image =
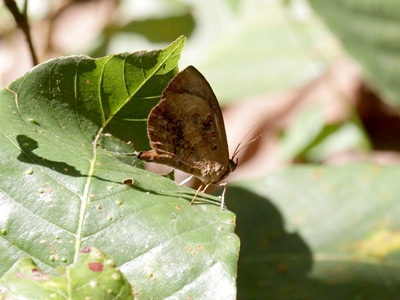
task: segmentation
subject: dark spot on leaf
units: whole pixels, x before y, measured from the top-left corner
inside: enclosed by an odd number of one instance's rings
[[[132,185],[130,186],[134,185],[134,180],[131,178],[127,178],[123,180],[122,183],[128,185]]]
[[[95,263],[89,263],[88,265],[90,270],[94,272],[102,272],[104,268],[104,265],[103,264],[98,262],[93,262]]]
[[[82,253],[90,253],[91,251],[90,247],[86,247],[84,248],[79,252]]]
[[[33,270],[32,268],[32,273],[30,277],[31,280],[49,280],[50,278],[50,276],[39,270],[35,268]]]

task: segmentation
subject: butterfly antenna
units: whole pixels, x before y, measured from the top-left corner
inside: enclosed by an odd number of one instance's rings
[[[234,153],[233,157],[232,158],[232,159],[242,150],[250,144],[262,136],[262,134],[259,134],[258,136],[254,138],[250,141],[241,147],[235,152]]]
[[[238,148],[239,148],[241,144],[248,135],[254,128],[255,126],[255,122],[250,129],[244,136],[240,142],[238,144],[235,149],[233,153],[232,159],[236,156],[238,152]]]
[[[233,160],[236,155],[243,149],[256,140],[263,135],[261,134],[260,134],[256,137],[251,140],[241,147],[240,147],[244,140],[254,128],[256,124],[253,124],[253,126],[251,128],[242,139],[239,143],[235,149],[233,153],[232,160]]]

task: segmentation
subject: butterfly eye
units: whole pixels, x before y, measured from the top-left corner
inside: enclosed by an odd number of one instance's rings
[[[229,164],[228,167],[230,172],[232,172],[236,169],[238,161],[238,158],[235,163],[233,160],[229,160]]]

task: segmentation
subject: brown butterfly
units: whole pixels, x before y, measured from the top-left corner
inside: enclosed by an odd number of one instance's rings
[[[194,66],[189,66],[174,77],[163,92],[160,102],[150,112],[147,123],[148,135],[152,151],[143,151],[138,154],[138,158],[145,161],[158,163],[170,166],[197,177],[203,182],[200,186],[190,204],[192,204],[201,189],[205,184],[204,192],[210,184],[215,184],[220,182],[236,169],[237,162],[232,161],[238,152],[236,148],[233,158],[229,159],[228,147],[223,118],[217,99],[211,87],[202,74]],[[225,187],[222,195],[221,208],[224,204],[224,197],[226,190],[226,184],[219,184]]]

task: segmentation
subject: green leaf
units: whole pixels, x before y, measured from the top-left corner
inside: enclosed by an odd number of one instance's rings
[[[94,248],[86,248],[83,252],[78,254],[76,262],[70,266],[57,268],[57,272],[61,275],[55,275],[47,274],[38,268],[32,259],[28,258],[24,258],[18,261],[5,275],[0,281],[0,296],[4,299],[93,299],[133,299],[131,286],[121,273],[115,266],[115,262],[106,256],[100,251]]]
[[[74,56],[55,59],[38,66],[0,92],[0,228],[2,233],[0,241],[0,274],[5,274],[19,258],[30,257],[45,273],[54,274],[57,267],[66,266],[77,261],[79,251],[85,247],[95,247],[114,259],[140,299],[158,298],[207,298],[208,294],[217,295],[219,299],[231,299],[235,294],[236,263],[238,258],[239,242],[233,232],[235,216],[230,211],[219,209],[217,197],[200,197],[194,206],[189,205],[195,191],[177,185],[169,179],[143,170],[143,163],[134,156],[125,155],[137,150],[150,148],[146,133],[146,119],[151,108],[158,102],[164,88],[178,70],[177,65],[185,39],[181,37],[165,49],[147,52],[126,53],[95,59],[84,56]],[[127,144],[121,141],[132,141],[134,146]]]
[[[400,88],[399,77],[400,63],[399,65],[400,56],[399,52],[400,46],[397,42],[400,38],[399,14],[400,4],[397,0],[388,0],[384,1],[376,0],[368,0],[370,1],[358,0],[349,1],[343,0],[309,0],[315,11],[322,16],[329,28],[339,37],[348,53],[357,60],[363,66],[370,81],[382,94],[387,100],[398,106],[400,105]]]
[[[281,1],[248,0],[234,1],[226,0],[224,1],[195,1],[191,2],[196,23],[199,34],[197,38],[189,41],[193,50],[186,53],[191,63],[195,62],[211,84],[220,102],[224,104],[262,94],[280,91],[299,87],[313,80],[325,71],[330,62],[338,58],[342,54],[333,36],[329,33],[324,25],[311,10],[307,1],[303,0],[294,0],[285,4]]]
[[[400,167],[383,167],[367,164],[356,164],[337,167],[315,166],[304,166],[292,167],[262,179],[245,182],[229,186],[226,200],[232,210],[237,213],[237,233],[241,239],[241,254],[238,267],[238,299],[390,299],[396,300],[399,294],[400,278],[400,236],[399,232],[400,188],[396,181],[400,174]]]
[[[143,20],[139,20],[135,19],[117,30],[120,32],[139,34],[145,36],[150,42],[154,43],[167,42],[179,35],[182,34],[186,36],[190,36],[194,29],[195,25],[192,14],[189,9],[186,12],[180,15],[175,15],[163,18],[150,18]]]

